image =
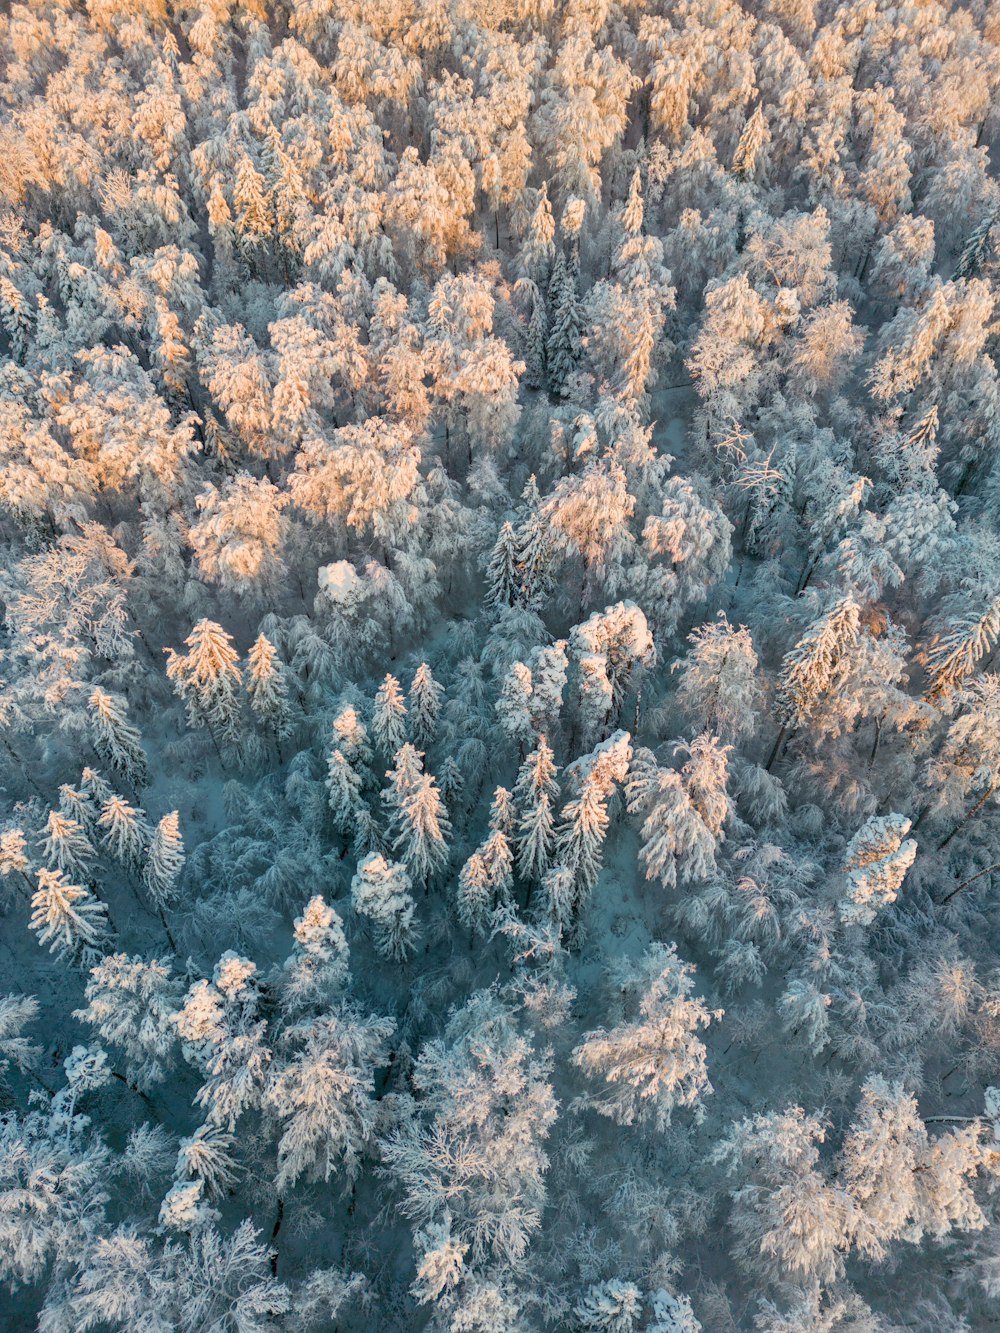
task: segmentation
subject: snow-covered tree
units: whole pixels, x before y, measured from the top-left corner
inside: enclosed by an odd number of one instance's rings
[[[143,874],[143,884],[155,904],[161,908],[171,902],[177,891],[177,882],[185,862],[184,848],[179,825],[179,812],[173,811],[163,816],[159,821],[151,839]]]
[[[548,1161],[543,1145],[555,1120],[556,1107],[545,1058],[534,1053],[529,1042],[519,1033],[513,1015],[492,992],[479,992],[450,1017],[442,1037],[426,1042],[418,1057],[412,1078],[421,1098],[381,1144],[385,1160],[403,1194],[402,1211],[419,1229],[450,1216],[452,1237],[470,1247],[470,1260],[477,1264],[490,1257],[502,1262],[516,1262],[525,1252],[541,1221]]]
[[[36,932],[39,942],[61,958],[79,959],[84,966],[95,961],[109,941],[110,933],[106,906],[83,887],[65,882],[62,871],[39,868],[38,873],[38,887],[32,898],[31,929]]]
[[[756,709],[761,697],[758,659],[746,626],[733,629],[723,612],[719,618],[694,630],[687,638],[692,647],[685,659],[674,665],[682,671],[676,696],[683,709],[701,729],[717,735],[724,741],[736,742],[752,735],[758,724]]]
[[[356,1176],[365,1147],[372,1139],[375,1126],[374,1071],[388,1059],[387,1042],[395,1027],[392,1020],[363,1016],[343,1007],[317,1019],[295,1025],[286,1030],[283,1040],[291,1054],[287,1062],[273,1070],[266,1092],[266,1106],[282,1122],[282,1133],[278,1145],[277,1190],[282,1191],[300,1179],[328,1181],[335,1170],[342,1170],[348,1182]]]
[[[89,700],[95,747],[102,760],[116,770],[124,780],[137,790],[145,786],[148,780],[148,764],[138,730],[129,722],[125,702],[121,697],[112,695],[95,686]]]
[[[672,888],[678,881],[695,881],[708,878],[714,870],[716,851],[730,808],[727,786],[729,747],[721,746],[717,737],[704,733],[688,745],[680,743],[676,750],[689,756],[680,771],[660,769],[637,799],[636,809],[646,814],[641,828],[642,845],[639,855],[648,879],[658,878],[665,887]]]
[[[167,1078],[178,1035],[173,1021],[183,999],[183,985],[172,974],[168,958],[147,960],[122,953],[108,955],[92,968],[85,990],[87,1005],[74,1016],[94,1027],[104,1042],[123,1051],[128,1079],[144,1091]]]
[[[356,911],[370,920],[375,933],[376,948],[387,957],[401,959],[414,949],[419,931],[414,919],[415,907],[410,891],[412,884],[404,866],[375,854],[365,857],[359,864],[351,885],[352,902]]]
[[[730,1222],[736,1238],[733,1252],[740,1264],[753,1271],[761,1271],[776,1281],[831,1283],[841,1271],[852,1224],[853,1202],[845,1186],[829,1183],[822,1173],[819,1148],[827,1133],[819,1120],[795,1106],[787,1111],[756,1115],[737,1122],[713,1154],[737,1177]]]
[[[497,610],[505,606],[513,606],[520,600],[522,583],[518,565],[517,541],[513,524],[508,520],[503,523],[489,559],[486,571],[487,591],[484,600],[487,607]]]
[[[434,677],[429,665],[425,662],[419,665],[412,680],[408,700],[408,715],[410,732],[414,745],[427,747],[436,737],[444,688]]]
[[[287,675],[274,646],[264,634],[259,634],[247,655],[246,687],[251,709],[256,719],[271,731],[277,741],[285,739],[292,731],[292,718]]]
[[[294,922],[294,949],[284,968],[284,1001],[291,1011],[315,1007],[322,1009],[340,990],[346,981],[349,965],[349,950],[341,918],[321,895],[315,895],[306,905],[302,913]]]
[[[65,816],[58,811],[51,810],[46,825],[46,835],[42,845],[43,854],[51,866],[64,873],[83,875],[96,854],[95,849],[78,822]]]
[[[519,815],[515,839],[518,869],[524,879],[540,879],[549,867],[555,848],[555,821],[554,808],[558,793],[558,787],[553,753],[544,736],[539,736],[536,748],[529,754],[520,768],[514,790],[514,795]]]
[[[573,874],[576,884],[576,897],[573,915],[577,917],[592,891],[602,867],[604,842],[609,824],[608,806],[617,786],[625,781],[632,753],[629,734],[620,730],[568,767],[566,772],[573,782],[576,794],[561,810],[556,849],[559,863]]]
[[[227,950],[214,969],[212,981],[199,980],[190,989],[173,1020],[180,1037],[185,1058],[201,1070],[205,1079],[194,1100],[205,1109],[209,1121],[232,1131],[243,1112],[261,1107],[269,1069],[274,1055],[265,1041],[267,1023],[259,1017],[259,996],[255,964]]]
[[[390,816],[388,835],[392,850],[399,853],[409,872],[420,883],[445,865],[448,854],[447,840],[450,835],[451,827],[438,787],[432,775],[423,772],[422,756],[407,743],[398,750],[389,788],[381,794]]]
[[[901,884],[916,857],[917,842],[906,837],[912,821],[900,815],[872,816],[852,838],[845,852],[844,867],[847,883],[845,897],[838,906],[841,919],[850,924],[867,925],[874,921],[878,910],[895,901]]]
[[[190,652],[182,656],[167,648],[167,674],[178,694],[187,704],[189,720],[192,726],[206,725],[213,734],[230,741],[238,740],[240,732],[240,689],[242,678],[231,637],[221,626],[207,619],[198,622],[185,642]]]
[[[585,1034],[583,1042],[573,1051],[573,1062],[593,1078],[603,1078],[606,1088],[583,1101],[622,1125],[648,1120],[661,1130],[668,1126],[676,1107],[694,1107],[699,1118],[705,1115],[700,1099],[713,1091],[707,1075],[707,1051],[697,1032],[723,1013],[709,1011],[700,999],[692,997],[694,968],[678,959],[675,946],[653,945],[637,963],[621,966],[614,978],[622,992],[637,1008],[634,1019],[609,1030],[599,1029]]]
[[[372,730],[375,742],[381,754],[388,758],[394,756],[406,739],[406,727],[405,720],[407,712],[403,694],[398,681],[393,675],[387,673],[376,694],[372,712]]]
[[[121,796],[113,795],[103,805],[97,824],[103,831],[102,843],[106,850],[125,866],[136,868],[142,861],[150,841],[150,830],[141,809],[134,807]]]

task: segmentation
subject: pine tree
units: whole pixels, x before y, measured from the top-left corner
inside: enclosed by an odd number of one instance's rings
[[[766,1273],[774,1282],[831,1283],[841,1273],[853,1205],[844,1187],[826,1182],[820,1167],[819,1145],[825,1139],[825,1129],[818,1119],[807,1116],[801,1108],[793,1107],[786,1111],[761,1114],[738,1122],[712,1155],[737,1177],[731,1221],[736,1237],[733,1255],[749,1271]]]
[[[92,811],[92,819],[96,824],[96,812],[114,794],[111,788],[98,771],[85,767],[82,772],[80,788]]]
[[[274,1053],[266,1043],[267,1025],[260,1015],[260,992],[254,963],[232,951],[225,952],[213,971],[212,980],[198,980],[190,989],[174,1020],[186,1059],[202,1071],[204,1079],[194,1101],[205,1109],[209,1122],[232,1130],[243,1113],[260,1108]]]
[[[42,851],[50,866],[55,867],[62,873],[84,875],[96,853],[91,843],[77,822],[54,810],[49,813],[46,828],[46,836],[42,845]]]
[[[638,857],[645,868],[647,879],[658,878],[665,887],[673,888],[679,876],[683,882],[707,879],[714,872],[716,851],[731,806],[726,787],[728,776],[728,747],[719,746],[718,738],[703,734],[688,745],[680,742],[675,749],[690,756],[679,773],[672,770],[659,770],[649,783],[647,796],[638,800],[638,808],[648,811],[641,828],[642,846]]]
[[[516,605],[520,599],[521,580],[517,560],[517,545],[513,524],[509,521],[504,521],[491,554],[487,570],[488,587],[484,600],[485,605],[495,613],[502,608]]]
[[[0,877],[5,879],[12,874],[18,877],[29,896],[34,890],[28,875],[30,861],[26,853],[27,841],[21,829],[11,828],[0,831]]]
[[[952,279],[966,279],[974,277],[978,274],[993,245],[992,238],[993,229],[1000,218],[1000,208],[994,206],[970,232],[959,257]]]
[[[336,747],[329,756],[327,783],[328,801],[334,825],[341,834],[348,834],[354,826],[363,803],[361,779],[340,749]]]
[[[549,1080],[549,1058],[536,1052],[518,1030],[516,1018],[492,990],[478,992],[448,1020],[442,1037],[425,1042],[411,1077],[420,1097],[380,1143],[384,1159],[403,1190],[402,1212],[420,1228],[442,1219],[446,1208],[451,1214],[451,1233],[460,1244],[470,1244],[470,1263],[518,1263],[540,1225],[546,1195],[544,1143],[556,1118],[556,1103]]]
[[[505,676],[500,695],[495,704],[495,710],[502,729],[513,740],[525,746],[533,737],[534,722],[531,705],[533,689],[531,670],[522,662],[516,660]]]
[[[59,810],[62,815],[76,822],[90,836],[96,821],[96,811],[90,798],[85,792],[76,789],[69,784],[61,784],[59,790]]]
[[[549,300],[550,320],[546,351],[549,391],[558,398],[568,396],[570,380],[579,367],[582,350],[582,335],[584,324],[584,315],[579,296],[575,267],[568,266],[561,250],[557,256],[549,286]]]
[[[294,1014],[313,1008],[321,1012],[346,983],[349,967],[349,949],[340,915],[319,895],[314,895],[294,923],[294,951],[284,966],[284,1006]]]
[[[479,851],[491,891],[494,904],[499,907],[509,904],[513,880],[512,872],[513,864],[513,854],[506,834],[499,829],[495,829],[481,846]]]
[[[493,899],[493,887],[488,869],[480,851],[476,851],[465,862],[458,876],[456,898],[458,918],[464,927],[475,933],[484,933],[487,927]]]
[[[355,708],[350,706],[342,709],[334,720],[333,727],[335,743],[349,763],[360,765],[363,769],[371,760],[371,752],[368,743],[368,734]]]
[[[514,790],[514,796],[520,813],[515,841],[518,870],[523,879],[540,880],[551,864],[555,846],[554,816],[553,809],[558,790],[553,752],[544,736],[539,736],[536,748],[529,754],[520,768]]]
[[[387,861],[378,854],[366,856],[359,864],[351,885],[352,902],[356,911],[370,920],[375,931],[376,948],[386,957],[401,960],[415,948],[419,932],[414,922],[415,905],[410,893],[412,882],[403,865]]]
[[[547,344],[549,331],[547,313],[544,299],[539,289],[532,284],[531,297],[531,311],[526,332],[524,353],[525,367],[524,381],[529,387],[535,389],[545,389],[547,382]]]
[[[187,703],[189,720],[192,726],[206,725],[213,735],[235,743],[240,736],[240,702],[239,693],[242,677],[238,664],[238,656],[232,647],[232,639],[221,626],[204,618],[198,622],[185,642],[190,651],[182,657],[171,649],[167,649],[167,674],[178,694]]]
[[[733,158],[732,169],[734,175],[740,175],[752,178],[758,174],[758,170],[764,159],[770,139],[769,127],[763,112],[763,105],[759,103],[744,126]]]
[[[375,742],[380,752],[387,758],[394,755],[404,743],[406,707],[398,679],[387,673],[375,696],[372,717],[372,728]]]
[[[541,880],[540,914],[552,928],[560,933],[568,932],[574,924],[574,915],[578,899],[578,889],[573,871],[566,865],[556,864],[546,871]]]
[[[194,1135],[181,1139],[176,1157],[175,1176],[181,1180],[192,1180],[200,1183],[207,1199],[223,1198],[237,1182],[239,1174],[233,1151],[235,1138],[215,1124],[207,1123],[198,1127]]]
[[[685,659],[674,664],[674,669],[681,669],[681,678],[676,697],[684,710],[703,730],[716,734],[725,741],[736,742],[753,734],[758,722],[756,708],[761,696],[758,661],[749,632],[744,625],[735,630],[721,611],[718,619],[694,630],[687,638],[692,648]]]
[[[97,822],[104,831],[103,844],[110,853],[125,866],[136,868],[142,861],[150,842],[150,830],[142,810],[133,806],[121,796],[113,795],[104,805]]]
[[[426,747],[432,743],[436,736],[444,689],[435,678],[428,664],[424,662],[419,665],[414,675],[409,694],[408,708],[409,724],[412,740],[417,745]]]
[[[242,153],[237,164],[233,189],[236,227],[241,250],[245,258],[249,260],[265,245],[272,235],[273,224],[264,177],[257,171],[247,153]]]
[[[448,856],[448,838],[452,829],[436,783],[431,775],[420,774],[409,789],[404,792],[392,813],[389,835],[392,850],[400,854],[415,881],[424,882],[446,864]]]
[[[609,823],[608,805],[617,785],[625,781],[632,755],[631,741],[627,732],[618,731],[588,754],[577,759],[566,769],[577,793],[562,809],[557,840],[557,854],[560,863],[573,874],[576,886],[576,900],[573,911],[574,924],[578,924],[581,911],[597,880],[603,861],[603,847]]]
[[[129,723],[125,701],[95,686],[90,696],[89,702],[95,747],[102,760],[111,765],[135,790],[144,787],[148,780],[148,766],[139,731]]]
[[[568,662],[566,640],[557,640],[552,644],[534,650],[529,661],[531,676],[530,712],[534,731],[556,736],[559,727],[567,678]]]
[[[63,871],[51,871],[41,868],[38,872],[38,887],[32,898],[31,929],[37,933],[40,944],[48,944],[51,952],[62,958],[80,961],[83,966],[88,966],[97,959],[110,938],[106,907],[81,886],[63,882]]]
[[[525,486],[522,498],[522,513],[516,532],[516,562],[520,575],[524,604],[533,609],[542,608],[548,600],[554,581],[555,550],[550,526],[541,513],[541,497],[533,474]]]
[[[777,704],[781,729],[773,747],[767,767],[771,767],[786,733],[813,718],[831,699],[835,700],[837,684],[850,668],[850,650],[857,641],[861,631],[860,608],[851,594],[836,601],[813,623],[783,661]]]
[[[440,767],[439,774],[439,785],[443,801],[449,810],[457,810],[461,804],[465,788],[465,780],[460,767],[453,755],[447,755]]]
[[[246,687],[253,715],[271,731],[278,742],[286,738],[292,731],[292,717],[288,691],[288,683],[284,667],[278,658],[276,649],[264,634],[260,634],[250,649],[247,659]]]
[[[180,832],[178,811],[173,811],[163,816],[159,821],[151,841],[143,873],[143,883],[153,903],[159,908],[169,905],[176,898],[178,881],[185,862],[184,848]]]
[[[838,906],[841,919],[850,924],[868,925],[873,922],[879,909],[895,901],[900,886],[916,856],[917,845],[915,840],[906,838],[912,821],[900,815],[872,816],[852,838],[845,852],[844,869],[847,879],[847,894]]]

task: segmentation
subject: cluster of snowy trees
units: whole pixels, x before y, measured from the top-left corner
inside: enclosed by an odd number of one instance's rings
[[[988,0],[318,0],[12,0],[0,26],[0,1325],[43,1333],[419,1329],[443,1333],[967,1333],[995,1325],[1000,1275],[1000,14]]]

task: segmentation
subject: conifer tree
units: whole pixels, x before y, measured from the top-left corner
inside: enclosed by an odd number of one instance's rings
[[[873,816],[856,833],[846,849],[844,863],[847,880],[847,893],[839,905],[840,916],[845,922],[864,925],[873,923],[879,909],[895,901],[900,886],[916,856],[917,845],[915,840],[906,838],[912,822],[903,816],[892,814],[885,816]]]
[[[95,747],[102,760],[116,770],[126,782],[136,789],[142,788],[148,782],[148,766],[138,730],[129,723],[124,700],[95,687],[89,700]]]
[[[436,737],[443,693],[443,688],[435,678],[429,665],[425,662],[419,665],[414,675],[409,694],[408,707],[409,726],[414,745],[427,747]]]
[[[475,933],[485,933],[493,900],[493,887],[490,874],[481,852],[476,850],[465,862],[458,876],[456,898],[458,918],[464,927]]]
[[[396,1025],[389,1019],[361,1016],[343,1006],[317,1020],[301,1023],[287,1030],[285,1042],[295,1055],[271,1075],[266,1097],[268,1109],[281,1120],[282,1133],[278,1143],[278,1170],[274,1185],[281,1192],[299,1180],[328,1181],[335,1170],[341,1170],[349,1183],[360,1171],[362,1153],[373,1138],[376,1120],[374,1071],[387,1061],[387,1043]]]
[[[539,289],[532,284],[530,297],[531,307],[525,338],[525,382],[533,389],[545,389],[547,382],[547,345],[549,329],[545,301]]]
[[[291,707],[288,695],[288,684],[284,667],[278,658],[276,649],[264,634],[260,634],[252,646],[247,657],[246,687],[253,715],[271,731],[279,743],[289,735],[292,729]]]
[[[398,680],[388,673],[375,696],[372,715],[372,728],[375,742],[380,752],[387,758],[396,754],[405,739],[405,719],[407,710]]]
[[[694,1106],[698,1111],[701,1098],[713,1090],[707,1076],[707,1053],[697,1031],[722,1015],[711,1013],[700,999],[691,998],[694,968],[677,959],[675,946],[653,945],[637,964],[624,966],[616,978],[625,994],[638,1003],[636,1018],[609,1031],[602,1029],[587,1034],[573,1054],[574,1063],[590,1074],[603,1076],[607,1087],[587,1102],[620,1124],[651,1120],[660,1131],[669,1125],[675,1107]]]
[[[168,958],[147,960],[122,953],[108,954],[91,971],[85,990],[87,1007],[76,1012],[75,1017],[92,1025],[104,1041],[122,1050],[125,1057],[127,1077],[140,1089],[147,1090],[166,1079],[177,1043],[177,1032],[173,1021],[183,999],[183,985],[172,975]]]
[[[529,754],[520,768],[514,790],[514,796],[520,813],[515,841],[518,869],[523,879],[540,880],[551,864],[555,846],[555,819],[553,811],[558,789],[553,753],[544,736],[539,736],[536,748]]]
[[[487,607],[496,612],[504,606],[514,606],[519,600],[521,581],[517,561],[517,545],[513,524],[509,521],[504,521],[491,554],[487,570],[488,587],[484,600]]]
[[[167,648],[167,674],[178,694],[187,704],[189,721],[192,726],[206,725],[214,735],[231,742],[238,740],[240,732],[240,689],[242,678],[231,637],[221,626],[207,619],[198,622],[185,642],[190,652],[182,656]]]
[[[111,937],[106,906],[81,886],[63,882],[63,871],[38,870],[38,887],[32,899],[31,929],[37,933],[40,944],[48,945],[50,950],[61,958],[80,961],[86,967],[96,959]]]
[[[81,827],[76,821],[54,810],[49,813],[46,828],[46,834],[42,847],[43,854],[50,865],[63,873],[83,875],[96,854],[93,846]]]
[[[770,140],[769,128],[764,114],[762,104],[758,104],[744,126],[733,159],[732,168],[733,174],[753,177],[758,172]]]
[[[306,905],[302,913],[294,922],[294,950],[284,966],[284,1004],[290,1012],[297,1013],[313,1008],[320,1011],[340,992],[348,976],[349,962],[349,949],[341,918],[321,895],[315,895]]]
[[[363,804],[361,779],[339,748],[334,748],[329,757],[326,784],[328,795],[328,801],[334,825],[340,833],[347,834],[353,828]]]
[[[375,933],[376,948],[388,958],[403,959],[415,948],[419,931],[414,921],[415,907],[410,891],[412,884],[403,864],[386,861],[381,855],[368,855],[359,864],[351,885],[352,902],[356,911],[371,920]]]
[[[119,795],[113,795],[103,806],[97,822],[99,827],[103,829],[103,844],[110,853],[124,865],[134,868],[141,863],[150,841],[150,830],[142,810],[133,806]]]
[[[576,887],[573,920],[577,923],[583,906],[589,898],[602,867],[604,843],[609,823],[608,806],[617,784],[625,781],[632,752],[628,733],[619,732],[574,763],[567,770],[575,785],[577,795],[563,806],[557,840],[558,861],[573,875]]]
[[[169,905],[176,896],[179,877],[185,863],[184,849],[180,831],[178,810],[165,815],[159,820],[151,841],[143,873],[143,883],[154,904],[159,908]]]
[[[396,806],[391,806],[392,814],[388,836],[393,851],[400,854],[412,876],[419,882],[424,882],[444,866],[448,857],[448,838],[451,832],[451,826],[435,780],[431,775],[421,773],[401,796]]]
[[[571,378],[578,369],[582,350],[582,336],[584,325],[584,315],[579,296],[575,266],[568,265],[561,249],[557,255],[549,285],[549,302],[550,318],[546,352],[546,361],[549,391],[556,397],[568,396]]]
[[[516,563],[519,570],[525,605],[533,608],[543,607],[549,597],[554,580],[555,550],[550,526],[540,513],[541,499],[533,474],[525,486],[522,498],[522,516],[516,530]]]

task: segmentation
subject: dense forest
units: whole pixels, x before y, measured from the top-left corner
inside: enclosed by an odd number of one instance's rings
[[[3,1333],[405,1333],[981,1333],[1000,1325],[1000,8],[987,0],[20,0],[0,12],[0,1321]]]

